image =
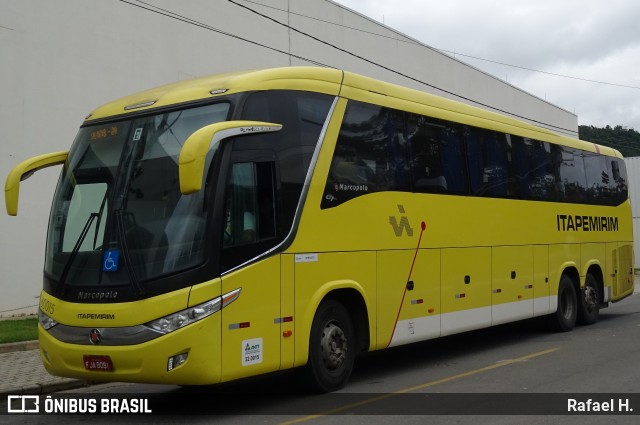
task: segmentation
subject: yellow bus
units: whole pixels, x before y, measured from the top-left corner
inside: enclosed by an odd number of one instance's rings
[[[39,316],[40,353],[46,369],[55,375],[94,380],[196,385],[217,383],[304,365],[310,381],[320,390],[331,391],[346,385],[356,354],[544,315],[559,332],[597,321],[600,309],[633,293],[632,226],[624,160],[616,150],[572,139],[509,117],[336,69],[294,67],[210,76],[163,86],[111,102],[89,113],[69,151],[32,157],[15,167],[7,178],[5,193],[8,214],[17,215],[19,182],[40,168],[63,164],[50,215]]]

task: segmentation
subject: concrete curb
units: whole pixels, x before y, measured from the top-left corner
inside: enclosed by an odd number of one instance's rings
[[[73,380],[67,380],[69,381],[44,384],[39,384],[23,387],[18,387],[7,389],[0,389],[0,397],[4,397],[10,395],[42,395],[60,391],[64,391],[69,390],[91,386],[92,385],[89,381]]]
[[[39,345],[38,340],[33,340],[31,341],[27,341],[11,343],[0,344],[0,354],[18,351],[25,351],[38,349]]]

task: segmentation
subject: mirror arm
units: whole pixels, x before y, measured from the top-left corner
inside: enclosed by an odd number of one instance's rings
[[[17,216],[20,182],[25,180],[38,170],[49,167],[64,164],[68,156],[68,152],[56,152],[42,155],[25,160],[13,168],[7,176],[5,184],[5,204],[8,215]]]
[[[198,192],[202,189],[202,183],[206,158],[209,151],[224,139],[231,137],[279,131],[283,125],[270,123],[253,121],[226,121],[209,125],[201,128],[189,136],[185,141],[181,149],[179,157],[179,177],[180,189],[182,194],[190,194]]]

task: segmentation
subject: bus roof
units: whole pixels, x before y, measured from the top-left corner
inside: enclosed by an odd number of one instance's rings
[[[334,95],[338,95],[343,74],[341,70],[313,67],[290,67],[251,71],[226,73],[185,80],[165,85],[140,92],[115,100],[97,108],[87,117],[86,121],[98,120],[125,114],[129,112],[135,112],[178,104],[215,98],[216,96],[227,95],[239,92],[275,89],[288,89],[312,91]]]
[[[286,67],[282,68],[227,73],[201,77],[168,84],[140,92],[115,100],[97,108],[89,114],[85,120],[86,125],[96,120],[102,120],[133,112],[138,112],[173,105],[199,101],[240,92],[283,89],[311,91],[358,100],[430,115],[439,118],[453,120],[467,124],[557,143],[621,158],[621,154],[614,149],[560,135],[550,130],[510,117],[446,98],[344,71],[331,68],[309,67]]]

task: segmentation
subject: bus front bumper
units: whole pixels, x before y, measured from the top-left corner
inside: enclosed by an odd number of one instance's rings
[[[102,382],[127,382],[190,385],[205,385],[219,383],[221,379],[221,346],[220,342],[221,318],[220,314],[214,314],[206,318],[177,330],[140,344],[126,345],[76,344],[59,341],[40,325],[38,328],[41,357],[46,370],[53,375]],[[92,338],[90,334],[94,330],[87,330],[87,341]]]

